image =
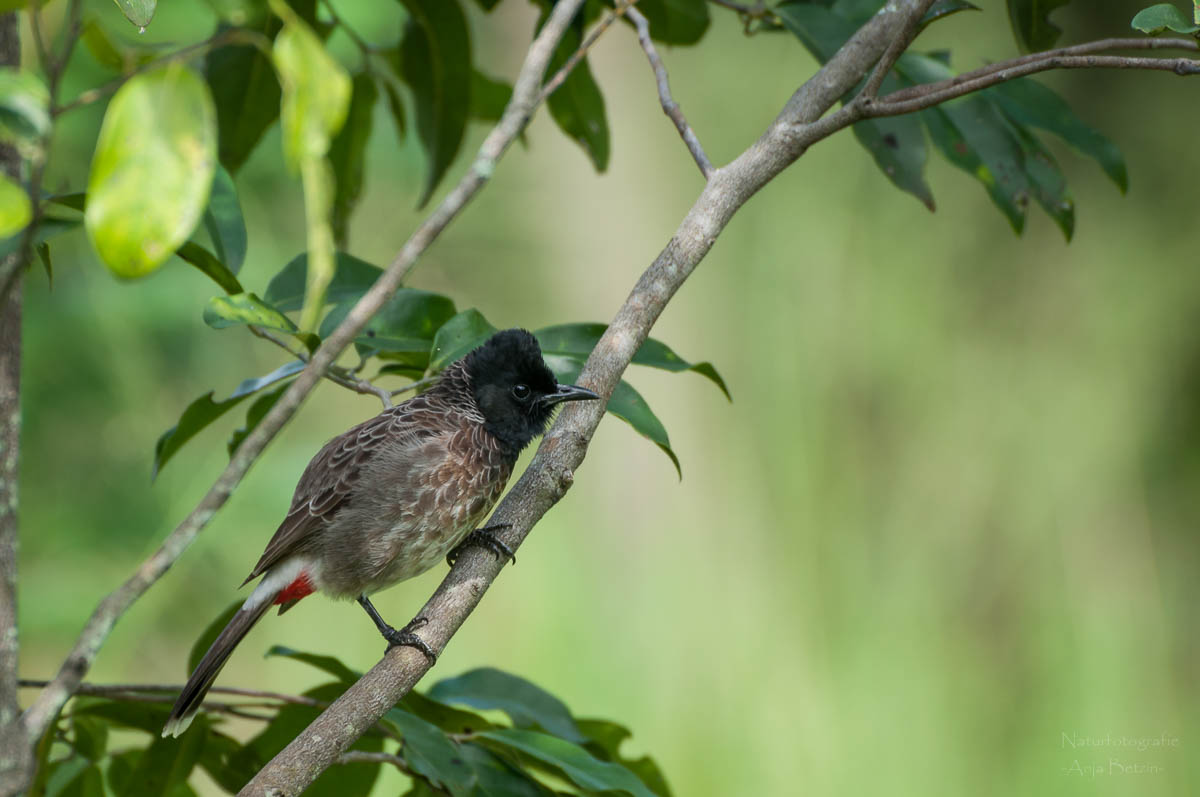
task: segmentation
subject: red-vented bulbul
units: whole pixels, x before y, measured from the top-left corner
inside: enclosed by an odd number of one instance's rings
[[[272,605],[282,613],[313,592],[359,600],[389,644],[418,647],[432,659],[433,651],[412,631],[424,618],[398,631],[382,620],[367,595],[423,572],[464,544],[481,544],[499,555],[512,553],[486,529],[476,529],[501,494],[521,450],[544,430],[557,403],[598,397],[591,390],[558,383],[544,361],[537,340],[523,329],[501,331],[446,369],[433,387],[332,439],[313,458],[299,480],[288,513],[244,584],[261,575],[262,580],[205,654],[181,692],[162,733],[177,736],[186,729],[232,650]]]

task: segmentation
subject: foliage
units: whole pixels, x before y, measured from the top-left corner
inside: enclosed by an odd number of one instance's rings
[[[195,309],[224,345],[244,327],[288,350],[281,364],[265,376],[245,378],[227,399],[215,400],[211,391],[191,402],[155,445],[152,468],[157,474],[191,439],[244,402],[245,419],[226,444],[231,457],[312,354],[383,272],[345,249],[346,233],[368,174],[367,147],[378,103],[384,98],[398,138],[415,136],[427,158],[419,205],[433,200],[461,156],[468,124],[498,118],[513,90],[506,81],[480,72],[472,51],[471,18],[493,10],[498,0],[403,0],[395,6],[398,40],[385,46],[369,44],[338,15],[335,3],[212,1],[222,22],[213,37],[194,43],[205,55],[201,69],[188,64],[195,49],[158,53],[121,43],[98,17],[85,19],[79,35],[97,62],[121,75],[119,88],[108,104],[88,173],[65,195],[43,196],[33,174],[48,157],[57,121],[71,108],[31,71],[0,70],[0,134],[28,160],[21,184],[0,180],[0,234],[5,255],[24,247],[36,250],[50,273],[51,236],[83,229],[104,264],[121,278],[137,278],[182,260],[212,280],[222,292]],[[607,720],[575,718],[562,701],[518,676],[484,668],[406,696],[354,749],[388,758],[355,761],[317,781],[310,794],[367,793],[383,765],[397,766],[413,779],[412,794],[668,794],[665,778],[650,758],[628,759],[619,750],[630,731]],[[1129,184],[1124,161],[1114,144],[1075,115],[1061,96],[1027,77],[912,116],[861,121],[854,135],[890,182],[934,210],[935,200],[924,173],[931,149],[978,180],[1016,233],[1022,233],[1031,197],[1071,239],[1076,208],[1064,174],[1040,134],[1049,132],[1094,161],[1123,192]],[[188,775],[199,766],[226,790],[235,791],[358,675],[335,658],[278,649],[273,654],[309,664],[334,678],[305,692],[306,702],[271,704],[260,733],[245,743],[224,732],[225,715],[202,716],[179,741],[158,739],[169,703],[93,696],[76,698],[40,745],[39,795],[189,794]],[[480,308],[460,308],[450,296],[405,287],[396,293],[354,341],[357,362],[333,369],[340,382],[418,389],[496,330]],[[244,285],[240,277],[250,235],[237,198],[237,174],[269,128],[280,124],[283,160],[299,177],[305,197],[305,238],[265,285]],[[821,63],[829,59],[881,4],[878,0],[790,1],[745,20],[749,32],[786,30]],[[607,169],[612,153],[604,94],[583,54],[548,100],[550,117],[599,172]],[[706,0],[642,0],[652,40],[686,47],[702,42],[711,22]],[[574,381],[605,328],[602,324],[574,321],[534,330],[559,380]],[[681,469],[664,424],[636,389],[621,380],[606,408],[659,448]],[[1048,16],[1068,0],[1008,0],[1009,20],[1022,50],[1045,50],[1060,37]],[[906,52],[883,82],[882,93],[955,77],[949,52]],[[633,363],[674,373],[693,371],[731,395],[712,363],[687,361],[666,344],[649,338]],[[1132,25],[1145,33],[1198,31],[1177,9],[1164,3],[1139,13]],[[591,2],[553,54],[551,72],[573,60],[604,4]],[[359,47],[359,63],[349,68],[332,56],[326,42],[335,30],[349,36]],[[120,10],[137,29],[152,23],[154,0],[117,0]],[[922,24],[977,7],[962,0],[938,0]],[[115,728],[152,734],[138,746],[109,746]],[[99,84],[75,98],[75,107],[105,96]],[[537,0],[539,29],[553,8],[550,0]]]

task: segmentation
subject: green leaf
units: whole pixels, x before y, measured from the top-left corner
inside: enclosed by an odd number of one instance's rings
[[[114,72],[123,72],[126,67],[126,59],[100,24],[95,20],[90,20],[84,24],[81,38],[85,46],[94,59],[102,66]]]
[[[469,115],[473,119],[494,122],[500,119],[511,97],[512,91],[512,86],[504,81],[494,79],[476,70],[472,70]]]
[[[447,320],[438,330],[433,340],[428,371],[432,374],[437,374],[485,341],[498,330],[476,309],[468,309]]]
[[[73,716],[71,720],[73,731],[73,747],[78,754],[95,763],[100,761],[105,755],[107,747],[108,726],[94,717],[78,716]]]
[[[428,156],[428,168],[418,207],[426,204],[458,153],[466,126],[472,80],[470,35],[465,17],[458,3],[445,0],[401,0],[409,14],[398,53],[398,60],[392,58],[392,64],[412,91],[415,107],[417,134]]]
[[[288,658],[305,663],[333,676],[343,683],[350,684],[360,679],[362,674],[351,669],[335,657],[298,651],[281,645],[274,645],[264,654],[268,657],[275,656]]]
[[[34,237],[34,245],[40,245],[49,239],[63,233],[73,231],[81,226],[82,220],[64,219],[45,217],[40,222]],[[17,251],[22,241],[22,234],[17,234],[0,241],[0,257],[5,257]]]
[[[371,131],[374,108],[378,94],[374,81],[369,74],[361,73],[353,79],[351,99],[346,122],[337,136],[333,139],[329,153],[329,161],[336,177],[336,188],[333,199],[332,227],[335,244],[344,249],[347,239],[349,218],[361,194],[363,186],[366,148]]]
[[[940,18],[965,10],[982,10],[977,6],[965,0],[935,0],[921,20],[920,25],[921,29]]]
[[[41,139],[49,133],[52,124],[49,112],[49,93],[41,79],[32,72],[7,67],[0,69],[0,140],[25,147],[40,147]]]
[[[397,703],[397,708],[417,716],[449,733],[462,734],[498,727],[478,714],[454,707],[416,691],[411,691]]]
[[[294,359],[261,378],[244,380],[227,399],[217,402],[213,401],[211,391],[192,402],[184,411],[178,423],[162,435],[156,443],[153,475],[157,476],[163,466],[182,446],[199,432],[233,408],[248,396],[279,381],[294,375],[304,368],[304,363]]]
[[[216,639],[241,608],[245,601],[239,599],[232,602],[212,621],[197,638],[190,649],[186,664],[185,677],[193,673],[203,657]]]
[[[400,289],[370,320],[354,341],[360,353],[364,355],[379,352],[381,357],[400,361],[409,366],[425,368],[436,333],[456,313],[453,301],[443,295],[414,289]],[[353,302],[348,301],[332,309],[321,324],[321,336],[325,337],[333,331],[351,309]]]
[[[241,755],[242,744],[233,738],[214,730],[210,732],[198,763],[215,782],[231,794],[237,793],[262,767],[266,762],[253,760],[251,756]]]
[[[474,773],[474,789],[470,792],[472,796],[519,797],[553,797],[560,793],[550,790],[539,782],[530,774],[508,764],[499,757],[481,746],[474,744],[459,745],[459,754]]]
[[[102,783],[99,792],[94,791],[94,784],[87,781],[89,773],[98,773],[96,767],[88,760],[77,757],[51,763],[49,772],[45,784],[45,797],[67,797],[71,795],[91,794],[102,797],[103,793]]]
[[[153,271],[186,241],[202,215],[212,186],[216,157],[216,133],[214,104],[205,83],[182,64],[172,63],[162,68],[134,76],[118,91],[108,106],[100,132],[89,178],[85,225],[92,243],[105,264],[120,277],[137,277]]]
[[[383,272],[380,268],[346,253],[340,252],[336,254],[334,275],[326,290],[325,297],[327,303],[337,303],[357,299],[368,290]],[[282,311],[298,310],[302,305],[307,277],[307,254],[299,254],[271,279],[264,295],[264,301]]]
[[[1012,132],[1022,151],[1024,169],[1029,179],[1033,196],[1059,227],[1069,244],[1074,228],[1074,202],[1067,188],[1066,179],[1053,156],[1034,135],[1018,125],[1013,125]]]
[[[601,759],[620,763],[640,778],[652,792],[660,797],[670,797],[671,792],[663,774],[656,763],[647,755],[633,760],[620,754],[620,745],[631,736],[631,732],[622,725],[607,720],[595,719],[579,719],[576,724],[589,740],[584,747]]]
[[[205,74],[216,104],[220,163],[233,174],[238,170],[253,151],[266,129],[274,123],[280,112],[281,90],[269,58],[253,45],[231,45],[210,50],[205,59]],[[268,38],[274,38],[283,25],[275,17],[268,17],[257,29]]]
[[[76,773],[74,777],[59,788],[47,789],[47,797],[105,797],[105,793],[101,771],[97,765],[87,767]]]
[[[1200,31],[1200,25],[1192,23],[1175,5],[1168,3],[1161,3],[1141,10],[1134,16],[1130,24],[1133,29],[1152,35],[1156,35],[1168,30],[1179,33],[1188,34],[1194,34]]]
[[[284,384],[279,387],[267,392],[255,399],[247,411],[244,424],[233,431],[226,445],[228,453],[231,459],[242,443],[258,425],[287,389],[288,385]]]
[[[6,175],[0,173],[0,237],[9,237],[24,229],[32,218],[32,208],[27,193],[21,186]]]
[[[606,407],[606,411],[627,422],[640,434],[653,442],[669,457],[676,468],[678,476],[682,477],[680,462],[670,446],[668,435],[662,423],[650,409],[640,394],[623,379],[618,384],[610,397]],[[582,369],[583,361],[559,355],[547,355],[545,359],[548,366],[554,371],[559,382],[564,383],[574,383]]]
[[[274,41],[273,58],[282,89],[280,114],[285,160],[292,169],[299,171],[306,160],[323,158],[329,150],[332,139],[342,127],[347,115],[352,89],[350,77],[341,66],[328,52],[322,42],[307,24],[280,0],[272,0],[271,7],[285,22],[284,27]]]
[[[326,303],[325,294],[336,268],[336,253],[331,222],[335,184],[332,168],[324,158],[308,158],[301,165],[301,171],[304,199],[308,262],[305,297],[301,310],[299,326],[308,333],[315,328]]]
[[[427,779],[436,787],[446,790],[454,797],[470,795],[474,774],[460,752],[460,746],[448,738],[442,730],[420,718],[401,710],[393,708],[384,715],[383,722],[393,726],[403,737],[402,752],[413,771]]]
[[[239,294],[244,292],[243,287],[231,271],[212,253],[202,246],[192,241],[187,241],[177,250],[176,255],[212,279],[217,285],[230,294]]]
[[[499,747],[516,751],[529,756],[549,766],[581,788],[593,792],[608,792],[613,791],[639,797],[654,797],[653,793],[629,770],[618,764],[597,759],[581,747],[573,743],[550,735],[519,729],[499,729],[479,733],[478,737],[489,741]]]
[[[204,223],[212,241],[216,257],[233,274],[238,274],[244,262],[247,248],[247,233],[244,218],[233,179],[226,169],[218,165],[215,173],[211,195],[204,216]]]
[[[1056,9],[1066,5],[1071,0],[1007,0],[1009,19],[1018,45],[1025,53],[1049,49],[1055,44],[1062,32],[1060,28],[1051,23],[1048,17]]]
[[[857,140],[871,155],[882,172],[898,188],[915,196],[931,211],[935,208],[934,198],[924,175],[928,154],[927,143],[918,120],[910,115],[860,121],[852,129]],[[777,7],[776,12],[789,31],[793,33],[813,56],[824,64],[856,30],[857,23],[818,5],[805,3],[791,3]],[[882,93],[888,93],[899,87],[899,80],[890,73],[882,85]]]
[[[586,360],[606,330],[608,325],[600,323],[571,323],[543,328],[534,332],[544,353],[570,356],[575,359]],[[731,396],[724,380],[710,363],[705,362],[693,364],[683,359],[665,344],[650,337],[642,345],[632,359],[632,363],[675,372],[694,371],[710,379],[731,401]]]
[[[397,137],[401,141],[405,138],[407,127],[406,117],[403,102],[400,96],[397,86],[399,79],[397,75],[392,75],[388,77],[381,78],[381,83],[386,93],[389,109],[392,115]],[[399,55],[398,50],[393,50],[387,61],[394,69],[399,70]]]
[[[1021,149],[999,109],[985,95],[977,94],[922,111],[921,117],[929,131],[931,139],[948,160],[980,181],[1018,234],[1023,230],[1026,209],[1031,188],[1024,166]],[[897,68],[904,77],[914,83],[924,83],[951,78],[955,75],[945,64],[930,57],[906,53],[898,61]]]
[[[1048,87],[1029,77],[996,85],[987,91],[1007,116],[1018,124],[1045,130],[1058,136],[1066,143],[1080,153],[1096,160],[1104,171],[1124,194],[1128,188],[1128,176],[1125,161],[1119,149],[1110,139],[1078,118],[1063,98]]]
[[[651,38],[667,44],[688,45],[695,44],[703,37],[710,24],[707,0],[640,0],[637,7],[647,19]]]
[[[610,152],[610,138],[603,97],[592,75],[588,61],[585,57],[572,70],[561,85],[549,96],[547,103],[552,117],[561,130],[584,149],[598,172],[606,171]],[[554,75],[580,46],[583,38],[582,17],[568,27],[552,57],[547,70],[547,76]],[[537,25],[539,31],[547,16],[545,11]]]
[[[202,715],[195,718],[191,726],[179,739],[157,736],[141,755],[125,783],[125,788],[118,792],[119,797],[153,797],[170,795],[175,789],[185,784],[191,771],[199,759],[205,743],[208,731],[206,718]]]
[[[156,0],[113,0],[131,24],[138,28],[140,32],[144,32],[145,27],[149,24],[154,15],[156,8]]]
[[[203,318],[206,324],[215,329],[220,329],[242,324],[255,325],[294,334],[298,333],[298,329],[287,317],[252,293],[241,293],[228,296],[219,296],[211,298],[204,309]]]
[[[481,710],[498,709],[505,712],[517,727],[539,729],[565,739],[581,743],[587,740],[577,727],[567,706],[558,698],[529,681],[498,669],[486,667],[472,670],[454,678],[444,679],[433,686],[429,692],[430,697],[446,703],[461,703]]]

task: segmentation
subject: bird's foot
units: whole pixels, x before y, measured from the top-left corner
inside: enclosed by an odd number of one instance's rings
[[[428,619],[424,617],[417,617],[400,631],[389,626],[386,630],[380,629],[388,643],[388,651],[397,646],[413,647],[425,655],[431,666],[436,663],[437,655],[433,649],[422,639],[413,632],[428,623]]]
[[[496,537],[494,531],[511,528],[511,524],[504,523],[492,525],[472,531],[462,542],[447,554],[447,561],[450,566],[454,565],[457,559],[467,547],[474,545],[481,547],[491,552],[497,559],[506,558],[510,560],[515,564],[515,553],[511,548]]]

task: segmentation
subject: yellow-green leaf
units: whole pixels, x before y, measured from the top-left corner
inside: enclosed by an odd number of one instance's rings
[[[23,188],[5,175],[0,174],[0,238],[8,237],[23,229],[29,222],[31,218],[31,206],[27,194]]]
[[[192,70],[175,62],[163,68],[135,76],[118,91],[109,105],[100,131],[89,179],[85,224],[89,237],[103,262],[120,277],[136,277],[152,272],[188,239],[206,207],[216,164],[216,129],[214,105],[208,87]]]

